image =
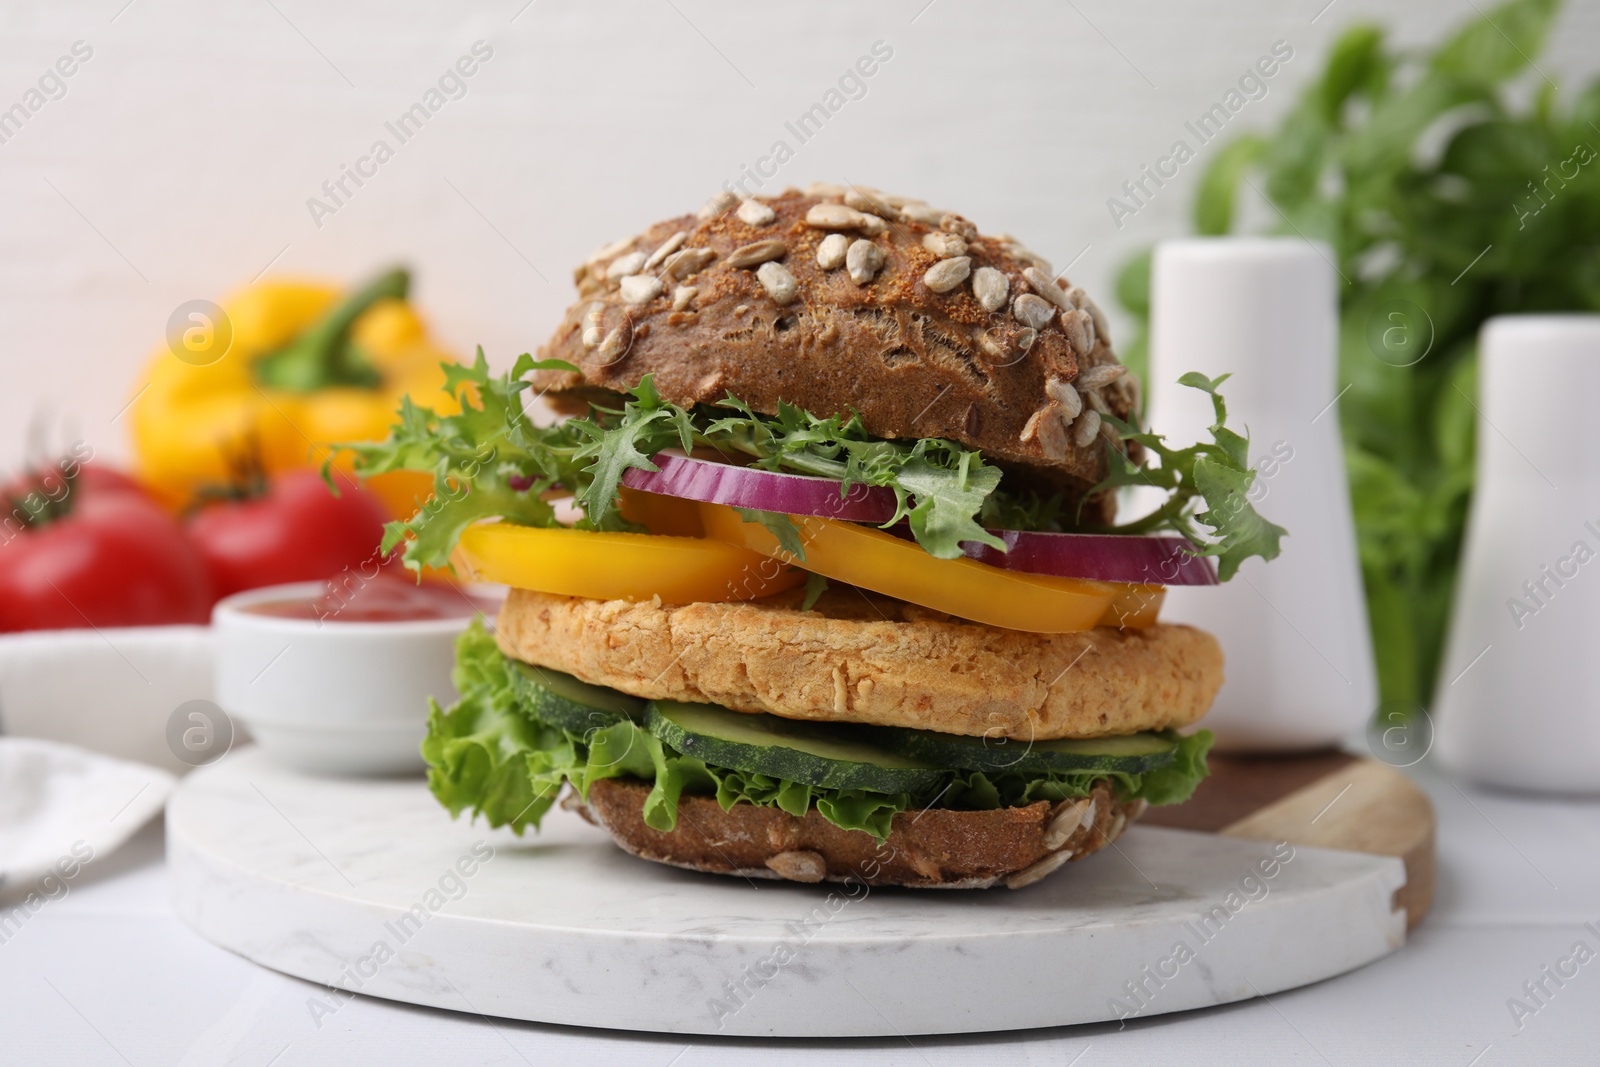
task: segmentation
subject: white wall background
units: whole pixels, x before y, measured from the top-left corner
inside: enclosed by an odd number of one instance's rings
[[[13,105],[78,40],[94,55],[0,150],[0,464],[18,462],[30,421],[41,420],[57,444],[82,436],[106,457],[125,452],[125,419],[114,423],[173,308],[192,297],[219,298],[265,271],[353,278],[397,259],[415,266],[416,294],[441,335],[464,353],[480,342],[499,365],[539,343],[573,296],[568,270],[596,246],[657,219],[691,209],[783,137],[797,152],[768,189],[826,177],[919,196],[974,218],[986,231],[1010,231],[1072,273],[1073,280],[1105,295],[1117,267],[1138,246],[1188,230],[1188,210],[1206,151],[1119,232],[1104,201],[1155,159],[1277,39],[1289,42],[1296,56],[1232,125],[1267,126],[1320,69],[1328,42],[1354,19],[1382,18],[1403,42],[1426,43],[1488,5],[1469,0],[1168,0],[1055,3],[889,0],[774,5],[687,0],[592,3],[515,0],[442,4],[387,0],[67,0],[46,6],[7,0],[0,10],[0,110]],[[386,133],[384,129],[480,38],[494,56],[337,214],[315,223],[305,201]],[[1541,67],[1570,88],[1600,69],[1600,4],[1570,3]],[[799,145],[782,126],[822,97],[880,39],[894,56],[809,144]]]

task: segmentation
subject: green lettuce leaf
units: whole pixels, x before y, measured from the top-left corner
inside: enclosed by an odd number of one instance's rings
[[[457,663],[452,677],[461,697],[446,711],[430,700],[429,730],[420,750],[427,764],[429,789],[455,817],[465,810],[484,816],[492,827],[507,825],[520,834],[528,824],[536,827],[559,793],[559,781],[536,781],[528,774],[527,757],[532,753],[559,749],[565,740],[561,731],[535,723],[524,714],[514,694],[505,659],[481,623],[475,620],[457,641]]]
[[[1005,542],[974,521],[985,501],[999,486],[1001,471],[989,465],[973,466],[976,453],[960,452],[951,455],[953,462],[947,465],[934,462],[924,441],[918,441],[919,450],[899,470],[897,484],[918,501],[908,514],[913,535],[933,555],[939,558],[958,558],[961,554],[961,542],[976,542],[1005,551]]]
[[[574,421],[547,428],[534,427],[523,412],[521,395],[528,385],[521,377],[536,369],[576,369],[560,360],[536,362],[525,354],[508,375],[492,376],[481,347],[471,365],[444,364],[447,391],[458,399],[461,409],[452,415],[419,406],[406,397],[386,441],[342,444],[338,449],[352,453],[356,469],[363,477],[403,469],[423,471],[434,475],[434,495],[410,519],[387,524],[382,547],[385,552],[405,542],[404,565],[418,574],[424,567],[447,568],[450,554],[464,528],[491,516],[519,524],[548,527],[557,524],[554,510],[540,495],[552,488],[577,482],[585,464],[577,457],[586,440]],[[331,454],[323,475],[330,476]]]
[[[1036,776],[956,772],[925,796],[877,793],[856,789],[826,789],[764,775],[714,766],[676,751],[630,720],[580,734],[537,722],[515,695],[510,665],[480,621],[474,621],[458,640],[454,678],[461,696],[447,711],[434,704],[422,752],[429,766],[429,787],[454,816],[466,811],[486,817],[491,826],[509,825],[517,832],[538,824],[567,784],[585,799],[595,781],[626,776],[653,784],[642,809],[646,825],[663,833],[675,830],[682,795],[713,795],[725,811],[739,803],[778,808],[798,817],[813,809],[835,826],[869,833],[881,843],[890,834],[895,813],[935,805],[973,811],[1086,796],[1097,779],[1112,777],[1120,797],[1164,805],[1186,799],[1206,773],[1205,755],[1212,738],[1206,730],[1181,740],[1171,766],[1139,775],[1085,773]]]
[[[622,476],[630,467],[656,473],[659,469],[649,458],[666,447],[679,446],[686,452],[693,447],[693,432],[687,411],[663,400],[655,388],[650,375],[645,375],[620,413],[606,413],[618,416],[609,428],[589,420],[572,420],[572,424],[591,439],[573,456],[575,460],[590,462],[583,473],[589,484],[576,495],[586,515],[598,523],[608,517],[615,505]]]
[[[805,596],[800,609],[809,612],[828,588],[828,580],[823,576],[814,572],[808,572],[807,576]]]
[[[1209,429],[1213,440],[1181,449],[1169,447],[1162,435],[1139,431],[1136,426],[1109,416],[1104,417],[1125,439],[1142,444],[1159,461],[1156,466],[1136,465],[1124,454],[1108,447],[1109,474],[1098,489],[1146,485],[1167,491],[1167,501],[1146,516],[1114,528],[1114,532],[1134,534],[1172,528],[1198,546],[1196,554],[1217,557],[1219,577],[1226,582],[1246,559],[1256,555],[1267,561],[1277,557],[1287,531],[1259,515],[1247,495],[1257,473],[1248,463],[1249,439],[1226,426],[1226,403],[1218,388],[1230,375],[1214,379],[1193,372],[1183,375],[1178,383],[1210,394],[1216,420]],[[1196,526],[1211,530],[1210,536],[1203,535]],[[1206,505],[1205,510],[1195,510],[1198,500]]]
[[[384,550],[404,544],[407,568],[447,567],[454,545],[468,525],[490,518],[531,526],[556,526],[555,510],[542,497],[568,491],[583,509],[579,529],[637,530],[620,515],[619,487],[629,469],[655,472],[652,457],[663,449],[704,447],[745,457],[755,467],[837,479],[842,497],[859,485],[893,490],[898,507],[886,526],[905,519],[915,540],[934,558],[957,559],[969,541],[1004,550],[1005,542],[985,528],[1064,530],[1081,528],[1060,495],[1042,496],[1031,488],[1007,486],[1002,470],[985,462],[980,452],[937,438],[890,442],[867,433],[857,415],[818,417],[783,402],[774,416],[757,412],[733,396],[688,410],[662,398],[648,374],[631,390],[620,409],[592,405],[588,416],[537,427],[523,411],[524,376],[537,369],[573,370],[564,362],[521,356],[509,374],[493,376],[480,348],[473,365],[446,365],[447,388],[460,402],[460,412],[446,415],[405,401],[387,440],[339,446],[354,455],[356,471],[364,476],[400,469],[426,470],[434,476],[434,496],[412,518],[388,525]],[[1252,476],[1246,464],[1247,439],[1226,428],[1216,382],[1194,375],[1218,405],[1215,443],[1187,450],[1164,449],[1158,438],[1111,419],[1111,424],[1164,458],[1162,471],[1138,469],[1108,443],[1112,472],[1099,489],[1132,484],[1152,485],[1174,494],[1149,520],[1110,532],[1177,531],[1220,558],[1225,579],[1248,554],[1272,556],[1282,529],[1260,520],[1235,484]],[[745,520],[762,522],[801,561],[804,547],[788,518],[745,509]],[[1209,512],[1195,513],[1199,497],[1210,505]]]
[[[912,798],[906,794],[883,794],[855,789],[825,789],[760,774],[717,768],[706,768],[717,781],[717,801],[725,811],[742,802],[765,807],[776,807],[796,817],[803,816],[813,805],[824,819],[840,828],[866,831],[881,843],[889,837],[894,814],[911,806]]]
[[[805,551],[799,528],[789,515],[756,509],[733,507],[744,522],[758,523],[772,534],[782,550],[801,562],[805,560]]]
[[[1155,806],[1177,804],[1189,799],[1198,785],[1208,774],[1206,757],[1214,741],[1214,735],[1208,730],[1201,730],[1180,740],[1173,762],[1165,767],[1150,771],[1138,776],[1138,783],[1130,787],[1130,795],[1142,799]]]

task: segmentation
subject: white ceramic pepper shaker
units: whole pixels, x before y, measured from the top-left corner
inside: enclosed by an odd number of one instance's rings
[[[1435,752],[1446,769],[1483,782],[1520,789],[1559,792],[1600,792],[1600,467],[1600,424],[1592,399],[1600,392],[1600,314],[1506,316],[1491,319],[1480,332],[1476,479],[1453,608],[1452,625],[1435,698]]]
[[[1375,673],[1344,465],[1337,407],[1338,291],[1331,251],[1298,238],[1200,238],[1164,242],[1157,247],[1153,265],[1149,426],[1179,446],[1206,439],[1214,416],[1207,394],[1175,384],[1182,374],[1194,370],[1211,377],[1232,373],[1222,390],[1228,401],[1229,427],[1251,435],[1250,460],[1258,472],[1250,496],[1260,513],[1290,531],[1277,560],[1250,559],[1226,586],[1170,589],[1163,618],[1197,625],[1218,637],[1225,655],[1225,683],[1204,724],[1217,733],[1219,749],[1234,751],[1291,751],[1331,745],[1362,729],[1377,705]]]

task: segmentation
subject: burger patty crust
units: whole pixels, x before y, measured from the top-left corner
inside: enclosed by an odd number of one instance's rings
[[[578,598],[513,589],[499,615],[496,640],[506,655],[644,698],[719,704],[741,712],[765,712],[797,719],[868,723],[967,735],[1039,740],[1109,736],[1187,726],[1203,716],[1223,682],[1222,653],[1213,636],[1188,626],[1159,624],[1144,630],[1101,628],[1079,633],[1037,634],[972,624],[905,603],[835,584],[806,612],[799,590],[752,602],[669,604]]]

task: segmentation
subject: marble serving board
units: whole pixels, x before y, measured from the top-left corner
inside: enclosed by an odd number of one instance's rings
[[[268,967],[309,980],[308,1010],[332,1015],[355,994],[514,1019],[687,1034],[854,1037],[990,1031],[1116,1020],[1226,1003],[1291,988],[1359,967],[1400,947],[1427,900],[1405,895],[1431,867],[1432,815],[1425,807],[1427,856],[1404,854],[1393,839],[1328,848],[1347,802],[1360,827],[1421,796],[1401,774],[1368,760],[1308,766],[1300,781],[1260,786],[1241,804],[1227,764],[1188,811],[1189,829],[1138,824],[1106,851],[1023,890],[923,891],[743,880],[676,870],[628,857],[579,817],[556,809],[526,838],[447,817],[419,779],[362,781],[307,777],[248,747],[186,778],[167,808],[169,862],[177,911],[203,936]]]

